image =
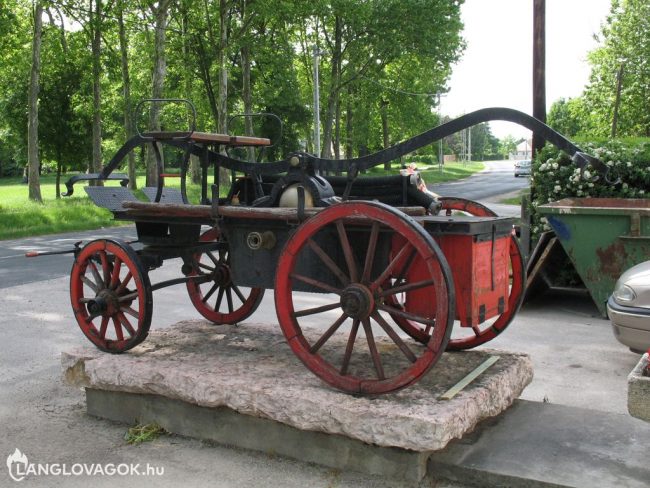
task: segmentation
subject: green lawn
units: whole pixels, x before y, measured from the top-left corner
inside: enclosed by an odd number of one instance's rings
[[[76,185],[74,196],[57,200],[55,196],[55,175],[42,175],[41,180],[41,191],[44,203],[40,204],[28,201],[28,186],[22,183],[20,178],[0,178],[0,240],[64,232],[93,229],[124,224],[113,220],[111,211],[95,206],[86,195],[82,187],[88,184],[82,181]],[[427,184],[461,179],[483,169],[483,163],[470,163],[466,165],[458,163],[446,163],[441,173],[437,166],[428,168],[421,166],[419,168],[424,179]],[[188,196],[191,202],[198,202],[200,198],[200,186],[188,184]],[[165,185],[178,187],[181,181],[176,178],[166,178]],[[374,168],[366,175],[385,175],[384,169]],[[141,174],[137,179],[139,189],[145,185],[145,177]],[[139,198],[146,200],[140,191],[135,193]],[[107,182],[106,185],[118,185],[118,182]],[[399,169],[393,169],[390,174],[396,174]],[[70,175],[61,178],[64,183]],[[66,190],[62,183],[62,193]],[[208,184],[212,183],[211,177]]]

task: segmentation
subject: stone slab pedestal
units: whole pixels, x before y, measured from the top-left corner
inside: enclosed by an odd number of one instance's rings
[[[650,354],[646,353],[641,358],[639,362],[634,369],[628,376],[628,410],[631,415],[646,421],[650,422]]]
[[[446,353],[422,381],[399,392],[378,397],[357,397],[332,389],[309,371],[292,353],[277,325],[249,323],[236,326],[217,326],[205,321],[183,321],[169,328],[152,332],[143,344],[122,355],[105,354],[89,346],[62,353],[63,375],[69,385],[86,387],[88,412],[93,415],[129,423],[156,422],[170,432],[285,456],[328,466],[417,481],[425,475],[428,455],[470,431],[483,419],[496,416],[508,408],[532,379],[532,361],[525,355],[487,350]],[[451,400],[439,400],[440,396],[478,366],[490,355],[499,355],[498,361]]]

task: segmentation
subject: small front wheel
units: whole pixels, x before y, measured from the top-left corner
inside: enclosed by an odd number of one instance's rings
[[[152,316],[152,292],[147,272],[135,251],[125,243],[116,239],[98,239],[87,244],[76,257],[71,271],[70,284],[70,294],[72,307],[77,321],[82,331],[90,341],[103,351],[114,353],[120,353],[130,349],[143,341],[148,334]]]

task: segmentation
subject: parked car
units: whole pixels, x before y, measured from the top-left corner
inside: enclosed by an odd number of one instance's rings
[[[646,261],[630,268],[621,275],[616,284],[613,293],[610,297],[607,304],[608,315],[612,324],[614,335],[618,341],[627,346],[633,351],[642,353],[650,348],[650,261]]]
[[[520,161],[516,161],[514,167],[514,176],[516,177],[523,176],[531,174],[531,160],[522,160]]]

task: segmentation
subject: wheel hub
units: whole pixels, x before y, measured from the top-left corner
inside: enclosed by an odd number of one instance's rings
[[[96,297],[88,302],[87,306],[88,312],[92,315],[113,315],[114,311],[119,309],[119,301],[117,295],[113,292],[107,289],[104,289],[99,292]]]
[[[219,265],[215,270],[213,275],[215,283],[222,287],[231,284],[231,279],[229,267],[226,265]]]
[[[370,315],[374,308],[375,302],[371,292],[367,287],[359,284],[352,284],[345,289],[341,295],[340,303],[343,311],[350,317],[354,319],[365,319]]]

